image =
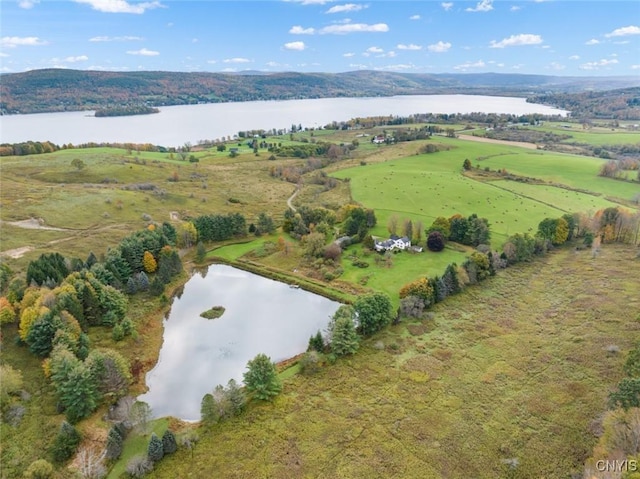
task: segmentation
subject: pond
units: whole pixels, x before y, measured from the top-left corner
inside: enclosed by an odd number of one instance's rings
[[[263,352],[275,362],[290,358],[306,350],[310,336],[326,329],[329,319],[341,304],[315,294],[229,266],[216,264],[209,267],[206,273],[194,275],[185,285],[183,294],[174,300],[170,311],[164,322],[163,342],[157,364],[145,377],[149,391],[137,398],[150,404],[154,417],[171,416],[189,421],[200,420],[200,400],[218,384],[225,385],[231,379],[241,382],[248,361]],[[215,306],[226,308],[220,318],[206,319],[199,315]]]

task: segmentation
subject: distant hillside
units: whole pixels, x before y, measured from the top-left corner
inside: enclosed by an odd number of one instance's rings
[[[335,74],[323,73],[297,73],[293,72],[249,74],[163,72],[106,72],[59,69],[44,69],[0,76],[0,113],[6,114],[90,110],[143,104],[152,107],[170,105],[238,101],[340,97],[380,96],[445,93],[494,94],[517,96],[528,96],[534,93],[563,93],[640,86],[640,78],[630,77],[589,78],[487,73],[483,74],[414,74],[372,71],[359,71]]]
[[[579,118],[592,118],[626,120],[640,120],[640,88],[631,88],[603,91],[588,91],[570,94],[564,93],[556,93],[540,94],[529,97],[528,101],[536,103],[552,104],[560,108],[571,111],[573,116]]]

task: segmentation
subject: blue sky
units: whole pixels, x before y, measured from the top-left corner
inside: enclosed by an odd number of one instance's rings
[[[0,0],[0,72],[15,72],[52,67],[112,71],[160,70],[177,71],[236,71],[249,70],[272,71],[339,72],[363,69],[420,73],[469,72],[492,72],[587,76],[596,75],[640,75],[640,1],[481,0],[477,1],[429,1],[373,0],[369,2],[320,0],[249,1],[127,0]]]

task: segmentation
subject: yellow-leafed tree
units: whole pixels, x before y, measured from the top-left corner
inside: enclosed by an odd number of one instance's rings
[[[152,253],[148,251],[145,251],[143,257],[143,266],[146,272],[148,273],[152,273],[156,271],[157,267],[157,263]]]
[[[16,313],[11,303],[4,297],[0,297],[0,324],[9,324],[14,322],[16,317]]]

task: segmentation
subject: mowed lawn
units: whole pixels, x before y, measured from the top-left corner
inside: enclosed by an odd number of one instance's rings
[[[153,478],[204,477],[247,478],[421,478],[565,478],[581,474],[583,461],[590,456],[597,439],[591,426],[606,408],[607,393],[621,379],[625,352],[631,348],[639,327],[637,278],[629,264],[637,254],[634,248],[607,245],[595,261],[589,251],[560,250],[534,264],[508,269],[486,283],[436,305],[434,318],[392,326],[363,344],[356,356],[340,359],[314,376],[295,376],[287,380],[282,394],[272,403],[253,403],[242,416],[200,432],[200,439],[192,453],[185,449],[157,464]]]
[[[341,170],[335,173],[336,178],[349,178],[353,198],[368,207],[375,209],[378,220],[374,233],[383,236],[388,234],[386,230],[389,217],[396,214],[402,223],[403,218],[422,221],[428,227],[437,216],[449,217],[457,213],[467,216],[473,213],[489,219],[494,247],[500,247],[509,235],[520,232],[535,233],[539,222],[546,217],[558,217],[567,212],[587,211],[616,205],[605,200],[603,196],[616,196],[630,199],[640,191],[640,185],[597,177],[597,171],[603,160],[544,152],[534,152],[513,146],[487,144],[442,138],[437,141],[450,145],[453,149],[432,154],[416,155],[391,161]],[[494,170],[504,168],[516,174],[534,177],[600,193],[603,197],[543,186],[533,186],[509,181],[480,182],[462,175],[462,163],[468,157],[474,166],[489,167]]]

